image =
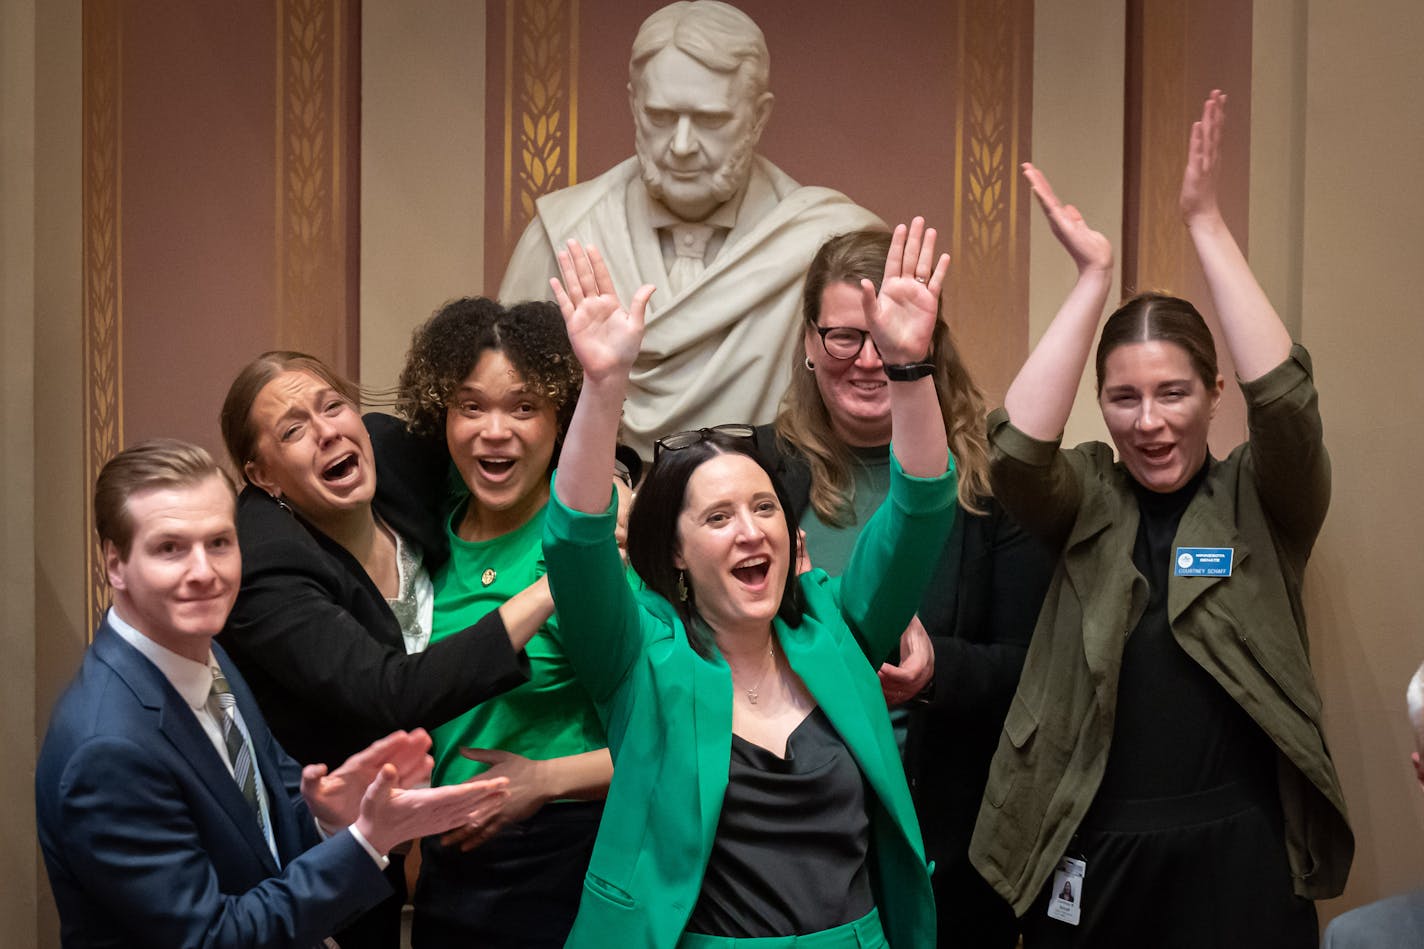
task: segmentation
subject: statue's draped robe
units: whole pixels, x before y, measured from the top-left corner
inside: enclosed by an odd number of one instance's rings
[[[571,238],[598,248],[606,259],[619,298],[627,305],[638,287],[647,282],[661,288],[650,301],[642,350],[632,369],[624,419],[624,439],[645,458],[651,457],[653,440],[670,432],[730,422],[766,423],[772,420],[794,364],[799,363],[801,294],[806,269],[817,248],[832,235],[883,225],[877,217],[832,189],[801,186],[762,157],[756,156],[734,228],[698,281],[672,297],[657,232],[648,224],[650,200],[635,158],[630,158],[596,178],[544,196],[537,203],[537,215],[518,242],[498,293],[503,303],[550,298],[549,278],[558,274],[554,253]]]

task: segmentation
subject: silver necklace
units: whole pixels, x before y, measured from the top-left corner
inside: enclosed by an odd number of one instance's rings
[[[753,705],[758,704],[759,698],[759,690],[761,686],[765,681],[768,673],[764,670],[759,680],[755,684],[744,689],[749,703]],[[773,670],[775,669],[774,646],[774,637],[769,641],[768,652],[768,656],[771,661],[771,666]]]

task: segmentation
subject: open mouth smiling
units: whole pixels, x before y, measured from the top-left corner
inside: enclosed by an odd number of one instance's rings
[[[479,467],[486,475],[497,478],[505,475],[512,469],[516,459],[507,457],[482,457],[477,460]]]
[[[339,481],[354,473],[358,465],[358,459],[356,453],[350,453],[342,457],[322,470],[322,478],[329,482]]]
[[[732,570],[733,575],[741,582],[750,586],[758,586],[766,580],[770,566],[769,558],[762,556],[748,559],[735,566]]]

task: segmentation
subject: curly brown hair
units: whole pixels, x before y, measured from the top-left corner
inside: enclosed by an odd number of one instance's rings
[[[524,302],[507,308],[483,296],[449,301],[413,333],[411,346],[398,382],[396,409],[414,433],[443,435],[448,405],[460,384],[466,379],[486,350],[500,351],[523,378],[530,391],[544,397],[555,408],[560,441],[570,420],[582,382],[582,369],[572,351],[560,311],[553,302]]]

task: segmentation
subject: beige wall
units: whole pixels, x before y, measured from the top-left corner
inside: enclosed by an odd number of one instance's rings
[[[10,762],[24,762],[28,767],[0,771],[0,795],[11,802],[29,801],[36,722],[34,677],[35,581],[33,496],[34,490],[34,280],[35,136],[35,2],[6,0],[0,6],[0,206],[8,210],[0,218],[0,380],[0,484],[0,540],[3,544],[3,569],[0,573],[0,667],[26,672],[10,677],[0,689],[0,752]],[[19,946],[36,941],[37,875],[22,863],[23,872],[12,873],[13,884],[0,889],[0,919],[15,921],[0,929],[0,944]],[[35,825],[32,806],[0,808],[0,840],[33,841]],[[16,853],[33,859],[34,847],[24,846]]]
[[[1038,0],[1035,7],[1033,146],[1032,162],[1046,173],[1061,199],[1078,207],[1088,222],[1120,249],[1123,217],[1124,93],[1126,14],[1124,0],[1083,0],[1069,5],[1053,0]],[[1036,344],[1076,279],[1076,269],[1035,204],[1030,235],[1030,345]],[[1064,444],[1107,439],[1090,378],[1085,373],[1065,433]],[[1116,277],[1108,298],[1115,301],[1121,290],[1121,253],[1115,263]]]
[[[423,0],[418,4],[395,0],[364,0],[362,6],[361,273],[361,383],[367,387],[383,388],[395,384],[413,329],[447,299],[497,290],[483,286],[485,142],[485,3],[481,0]]]
[[[54,697],[75,668],[86,639],[82,517],[73,516],[83,506],[80,345],[80,15],[80,0],[3,0],[0,4],[0,208],[0,376],[0,484],[0,540],[4,563],[0,570],[0,755],[10,766],[0,770],[0,797],[12,803],[0,810],[0,839],[11,843],[15,860],[0,888],[0,948],[58,945],[58,928],[34,841],[33,761]]]
[[[1404,704],[1405,683],[1424,657],[1423,507],[1418,482],[1424,467],[1424,371],[1424,314],[1418,285],[1424,264],[1424,180],[1419,171],[1424,149],[1424,113],[1418,102],[1424,87],[1424,6],[1414,0],[1371,0],[1351,4],[1311,2],[1305,26],[1303,156],[1301,336],[1314,355],[1334,476],[1332,508],[1306,584],[1314,660],[1324,691],[1328,738],[1340,769],[1359,848],[1346,897],[1324,910],[1328,913],[1424,882],[1424,800],[1408,766],[1411,741]]]

